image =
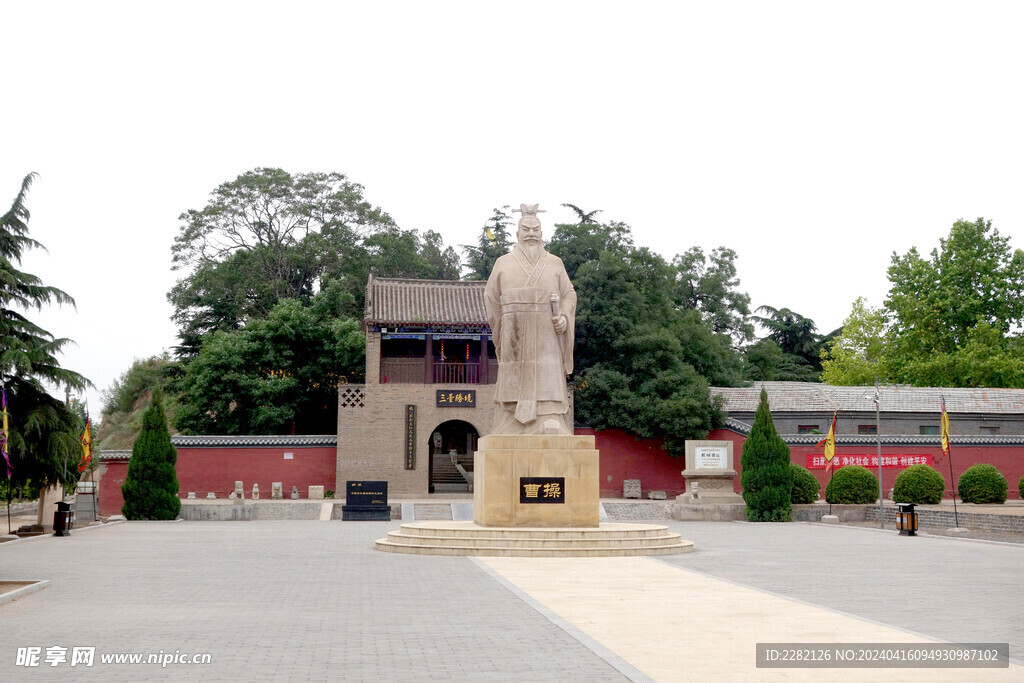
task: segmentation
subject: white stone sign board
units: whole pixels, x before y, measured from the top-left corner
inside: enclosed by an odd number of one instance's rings
[[[699,446],[695,448],[695,469],[724,469],[728,468],[728,449],[723,446]]]

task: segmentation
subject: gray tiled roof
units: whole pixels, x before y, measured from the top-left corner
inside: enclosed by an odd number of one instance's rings
[[[133,450],[127,449],[129,450],[103,450],[99,451],[98,460],[102,461],[129,460]]]
[[[486,326],[486,312],[484,302],[485,281],[459,281],[382,278],[371,275],[367,283],[365,313],[365,322],[371,324],[453,324]]]
[[[312,446],[337,446],[337,435],[264,435],[242,436],[177,435],[171,437],[172,443],[177,447],[289,447]]]
[[[712,394],[722,395],[725,400],[724,409],[728,412],[754,412],[758,405],[762,385],[767,392],[772,412],[831,412],[836,410],[850,412],[873,412],[875,408],[873,400],[874,386],[850,387],[798,382],[760,382],[751,387],[735,388],[711,388]],[[952,414],[1024,414],[1024,390],[1018,389],[913,387],[905,385],[883,385],[880,389],[880,412],[935,412],[939,410],[941,396],[945,396],[947,411]]]

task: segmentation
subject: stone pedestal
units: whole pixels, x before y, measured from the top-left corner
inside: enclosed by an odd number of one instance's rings
[[[520,527],[599,527],[599,456],[593,436],[547,435],[488,435],[480,439],[474,459],[474,522],[481,526]],[[546,502],[557,498],[556,493],[561,494],[561,502]]]
[[[733,467],[733,443],[729,441],[716,441],[688,440],[685,444],[685,453],[686,469],[681,473],[686,481],[687,493],[676,498],[678,503],[707,505],[726,504],[734,505],[744,503],[742,496],[734,492],[733,483],[737,473]]]

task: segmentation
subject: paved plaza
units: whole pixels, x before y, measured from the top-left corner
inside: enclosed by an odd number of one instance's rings
[[[398,555],[373,551],[373,540],[398,527],[398,522],[251,521],[247,522],[134,522],[77,530],[69,538],[45,537],[0,544],[0,581],[50,579],[49,587],[0,606],[0,680],[177,680],[414,681],[797,680],[1021,680],[1024,620],[1020,607],[1024,546],[935,537],[901,538],[892,531],[811,524],[666,523],[696,545],[693,553],[663,558],[477,558]],[[1010,643],[1011,669],[756,669],[754,647],[757,642],[923,642],[930,641]],[[210,664],[101,663],[101,655],[210,655]],[[18,665],[18,651],[29,646],[41,648],[38,667]],[[74,647],[95,647],[94,665],[70,664]],[[47,648],[67,648],[67,662],[47,666]]]

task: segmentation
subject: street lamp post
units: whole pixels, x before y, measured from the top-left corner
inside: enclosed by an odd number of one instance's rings
[[[876,432],[877,460],[879,491],[879,505],[880,527],[884,529],[884,499],[882,479],[882,456],[880,436],[880,398],[878,377],[876,375],[875,384],[874,402],[876,409]]]

